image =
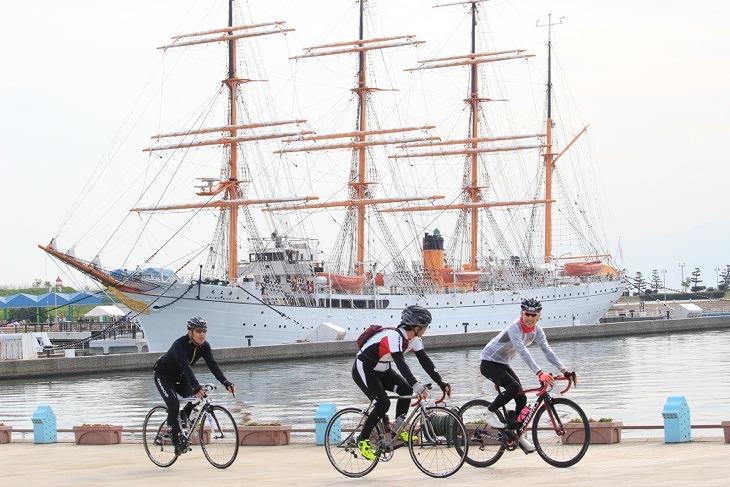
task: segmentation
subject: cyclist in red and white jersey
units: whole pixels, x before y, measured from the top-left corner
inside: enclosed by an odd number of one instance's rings
[[[363,345],[358,353],[352,369],[353,380],[374,404],[372,411],[365,423],[358,439],[358,445],[364,458],[373,460],[375,455],[369,443],[370,434],[375,426],[387,413],[390,407],[387,391],[391,391],[401,396],[411,396],[414,392],[421,397],[425,394],[425,386],[416,380],[405,360],[404,353],[410,351],[414,352],[420,364],[435,383],[449,396],[451,392],[450,385],[444,381],[426,352],[421,338],[432,320],[431,313],[425,308],[418,306],[410,306],[403,310],[400,323],[397,328],[384,328],[369,338]],[[396,427],[404,419],[411,401],[407,398],[396,401]],[[410,441],[408,433],[404,432],[398,437],[404,441]],[[395,362],[398,372],[390,365]]]

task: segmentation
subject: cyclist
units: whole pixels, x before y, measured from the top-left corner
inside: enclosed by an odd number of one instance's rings
[[[234,385],[226,378],[213,356],[210,344],[206,342],[207,322],[203,317],[191,317],[187,323],[187,333],[174,341],[169,350],[158,359],[153,368],[155,384],[167,407],[168,413],[167,423],[175,446],[174,450],[176,456],[189,451],[189,446],[184,438],[181,438],[181,428],[178,420],[180,404],[178,394],[183,397],[195,396],[202,398],[205,392],[193,373],[191,365],[195,364],[200,358],[204,359],[208,368],[230,393],[234,394]],[[181,420],[187,420],[193,407],[193,403],[189,403],[183,408]]]
[[[377,422],[386,415],[390,407],[390,402],[386,391],[391,391],[401,396],[411,396],[414,392],[421,398],[425,397],[426,387],[416,380],[404,358],[404,353],[410,351],[414,352],[420,364],[430,377],[447,395],[451,395],[451,387],[442,378],[426,352],[421,338],[424,334],[432,319],[431,313],[425,308],[416,305],[405,308],[402,312],[400,323],[397,328],[384,328],[374,334],[363,344],[356,357],[352,370],[353,380],[374,404],[372,412],[366,421],[358,439],[358,446],[364,458],[373,460],[375,455],[369,442],[370,435]],[[406,398],[397,400],[395,428],[402,422],[409,408],[410,399]],[[406,442],[411,440],[407,432],[402,432],[398,438]],[[400,374],[390,366],[394,361]]]
[[[527,399],[524,395],[517,394],[524,389],[517,375],[509,365],[510,361],[518,354],[542,383],[554,384],[554,380],[551,375],[540,368],[526,348],[533,343],[538,343],[548,361],[565,375],[572,375],[576,381],[575,372],[569,372],[552,350],[542,329],[537,323],[542,309],[541,302],[531,298],[521,301],[521,316],[509,325],[489,342],[481,352],[481,360],[480,371],[482,375],[503,388],[488,408],[489,414],[484,420],[493,428],[505,428],[505,426],[494,413],[511,400],[515,400],[515,416],[516,418],[526,405]],[[523,436],[519,441],[519,445],[526,454],[534,452],[536,448]]]

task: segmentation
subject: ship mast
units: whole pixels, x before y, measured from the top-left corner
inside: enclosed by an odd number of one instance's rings
[[[236,40],[228,40],[229,63],[228,70],[228,78],[224,81],[229,91],[229,123],[232,128],[229,132],[231,138],[235,139],[238,133],[236,128],[237,122],[237,107],[235,94],[240,81],[236,78],[237,54]],[[238,238],[237,240],[238,207],[233,205],[229,210],[228,263],[228,275],[230,281],[236,280],[237,276],[238,255],[237,250]],[[230,151],[228,163],[229,181],[238,181],[238,144],[232,144],[228,147]],[[226,199],[231,200],[238,199],[239,189],[237,185],[231,185],[226,188]],[[229,0],[229,9],[228,27],[233,27],[233,0]],[[233,32],[229,30],[228,34],[232,36]]]
[[[216,145],[227,147],[228,153],[225,173],[228,177],[222,182],[216,178],[204,179],[209,184],[196,194],[199,196],[210,197],[221,194],[221,199],[197,203],[168,205],[145,208],[134,208],[129,211],[140,212],[182,210],[196,208],[219,208],[227,211],[227,279],[233,282],[238,276],[238,231],[239,207],[246,206],[297,201],[308,201],[315,198],[309,197],[270,198],[253,200],[246,198],[240,186],[250,181],[239,179],[240,157],[239,143],[306,135],[312,132],[299,130],[284,132],[258,133],[246,135],[243,131],[305,122],[305,120],[292,120],[254,123],[240,123],[238,119],[238,95],[241,85],[258,80],[239,77],[237,70],[238,60],[237,41],[244,38],[286,33],[294,29],[283,29],[283,22],[278,22],[240,26],[234,26],[233,0],[229,0],[227,28],[183,35],[174,38],[173,43],[159,48],[164,49],[210,43],[225,42],[227,46],[228,62],[227,78],[222,82],[227,87],[228,99],[228,118],[226,127],[207,128],[183,132],[155,135],[153,139],[188,136],[198,134],[221,133],[219,138],[188,142],[179,142],[151,147],[144,151],[156,151]]]
[[[158,141],[167,140],[143,150],[149,152],[218,146],[228,151],[223,173],[226,177],[201,178],[206,184],[198,187],[197,195],[206,198],[201,202],[158,205],[147,207],[131,208],[130,212],[158,212],[207,208],[220,210],[222,219],[227,217],[227,279],[233,282],[238,276],[238,224],[240,207],[278,203],[306,202],[317,198],[311,197],[278,197],[254,199],[247,198],[241,186],[251,182],[241,178],[241,171],[246,172],[241,156],[239,144],[258,141],[308,135],[313,132],[299,129],[283,130],[281,126],[299,124],[307,120],[295,120],[248,122],[239,122],[238,99],[241,85],[259,80],[238,77],[237,69],[238,61],[237,42],[242,39],[288,33],[294,30],[283,28],[284,22],[274,22],[246,25],[234,25],[234,15],[233,0],[228,0],[228,22],[224,28],[180,35],[172,38],[172,43],[157,48],[163,50],[207,44],[226,43],[228,68],[226,79],[222,81],[227,88],[228,118],[224,126],[200,128],[154,135],[152,139]],[[71,254],[59,252],[53,240],[49,245],[39,247],[55,257],[106,285],[124,291],[138,291],[137,283],[121,281],[97,264],[80,259]],[[271,132],[261,132],[262,128],[272,128]]]
[[[429,141],[435,138],[420,135],[404,139],[378,139],[374,137],[416,131],[422,132],[434,128],[433,126],[410,127],[390,129],[370,130],[368,122],[368,99],[371,93],[379,89],[368,85],[367,70],[367,55],[370,50],[375,50],[420,44],[422,41],[415,41],[412,35],[367,39],[365,33],[365,16],[367,0],[359,0],[359,28],[358,39],[354,41],[310,47],[306,48],[306,53],[293,59],[299,59],[349,53],[357,53],[357,85],[351,90],[357,95],[357,128],[355,132],[304,137],[283,141],[295,144],[276,152],[306,152],[350,148],[353,152],[353,166],[350,171],[349,198],[345,201],[310,204],[295,206],[279,206],[266,209],[272,211],[343,207],[355,212],[355,233],[354,237],[355,258],[353,272],[359,276],[364,275],[367,240],[365,234],[368,207],[379,204],[440,199],[444,196],[410,196],[399,198],[373,198],[371,187],[377,183],[368,179],[368,149],[375,146],[400,144],[419,141]],[[347,139],[350,140],[326,145],[310,145],[312,141]]]
[[[552,243],[552,200],[552,187],[553,173],[555,166],[553,150],[552,135],[553,122],[552,119],[552,82],[551,77],[552,73],[551,68],[552,52],[551,35],[552,27],[551,16],[549,13],[547,26],[548,28],[548,41],[547,45],[548,57],[546,94],[547,102],[546,135],[544,158],[545,178],[545,197],[546,203],[544,221],[544,259],[546,263],[551,262],[553,257]]]
[[[480,126],[479,109],[481,104],[487,102],[504,101],[484,98],[480,94],[479,65],[487,63],[529,58],[534,55],[525,54],[523,50],[516,50],[482,53],[478,52],[476,43],[477,35],[478,4],[487,0],[469,0],[460,2],[439,5],[435,7],[443,7],[457,5],[468,5],[470,9],[471,28],[470,45],[470,54],[419,61],[419,66],[406,71],[411,71],[462,66],[470,66],[469,95],[464,101],[469,106],[469,134],[466,139],[454,141],[443,141],[429,146],[437,151],[416,153],[408,152],[396,157],[427,157],[451,155],[463,155],[468,160],[468,173],[465,178],[467,182],[463,190],[465,197],[463,202],[459,204],[411,207],[407,211],[428,211],[461,210],[469,213],[470,229],[470,241],[469,264],[471,269],[476,269],[479,244],[479,209],[502,206],[532,205],[546,202],[542,200],[496,202],[483,201],[482,188],[479,179],[479,159],[481,154],[493,152],[505,152],[537,149],[540,145],[530,145],[508,146],[496,145],[488,146],[484,144],[500,144],[507,141],[539,137],[541,134],[518,135],[499,137],[480,137]],[[422,147],[426,144],[409,144],[403,148],[410,150],[417,147]],[[449,149],[445,147],[459,144],[463,148]],[[398,209],[382,211],[406,211]]]

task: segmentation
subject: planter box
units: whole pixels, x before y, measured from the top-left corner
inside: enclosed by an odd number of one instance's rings
[[[0,444],[10,443],[12,439],[12,426],[0,426]]]
[[[123,427],[120,425],[84,425],[73,427],[76,444],[104,445],[117,444],[121,443],[121,439]]]
[[[621,431],[623,423],[619,421],[617,422],[590,422],[590,444],[608,444],[619,443],[621,440]],[[573,423],[564,424],[566,433],[562,440],[564,444],[581,444],[584,440],[584,433],[582,425]]]
[[[725,443],[730,443],[730,421],[722,421],[721,424],[723,430]]]
[[[281,426],[238,426],[239,444],[243,446],[275,446],[288,445],[290,441],[292,425]]]
[[[211,432],[210,427],[206,425],[204,428],[203,433],[202,442],[207,445],[210,441]],[[195,430],[197,431],[192,435],[190,442],[194,445],[201,445],[201,439],[198,433],[199,430]]]

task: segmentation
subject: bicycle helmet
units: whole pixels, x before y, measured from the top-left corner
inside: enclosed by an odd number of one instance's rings
[[[410,329],[414,326],[423,327],[428,327],[432,320],[432,315],[427,309],[417,305],[413,305],[404,309],[401,316],[401,322],[400,326],[404,326],[406,329]]]
[[[202,328],[207,329],[207,321],[202,317],[193,317],[188,320],[187,325],[187,329]]]
[[[540,313],[542,309],[541,303],[537,299],[529,298],[522,301],[521,306],[522,311],[526,311],[531,312]]]

